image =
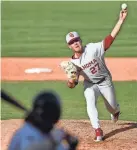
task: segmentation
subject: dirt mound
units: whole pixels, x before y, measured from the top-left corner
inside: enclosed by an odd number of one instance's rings
[[[118,150],[137,150],[137,122],[123,121],[119,121],[119,122],[115,124],[111,123],[111,121],[101,121],[101,125],[104,132],[105,137],[105,141],[104,141],[100,143],[96,143],[93,141],[94,135],[94,131],[91,126],[89,121],[85,120],[61,120],[58,124],[59,127],[63,127],[66,131],[68,131],[79,138],[80,142],[78,148],[78,150],[109,150],[113,149]],[[2,120],[1,123],[1,127],[2,131],[1,134],[1,138],[2,150],[5,150],[7,147],[10,139],[12,135],[16,130],[18,128],[22,125],[22,120],[18,120],[14,119],[12,120]]]

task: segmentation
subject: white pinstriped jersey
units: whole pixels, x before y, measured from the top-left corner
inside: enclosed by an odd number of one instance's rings
[[[94,43],[90,43],[85,46],[84,51],[80,57],[81,58],[75,59],[71,59],[71,63],[72,62],[77,66],[82,69],[81,70],[78,74],[83,76],[85,80],[90,81],[94,82],[92,83],[97,83],[99,81],[103,78],[106,77],[110,77],[111,79],[111,75],[105,63],[104,56],[105,52],[104,48],[103,41],[102,42]]]

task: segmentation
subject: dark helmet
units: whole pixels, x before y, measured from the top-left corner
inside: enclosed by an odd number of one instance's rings
[[[61,114],[61,103],[59,95],[55,92],[51,91],[43,91],[39,93],[38,93],[34,99],[33,102],[32,110],[28,113],[25,119],[25,121],[30,123],[40,130],[44,133],[49,133],[53,127],[55,123],[57,123],[60,118]]]
[[[36,97],[35,96],[33,106],[33,110],[37,115],[37,117],[39,117],[46,122],[50,122],[54,124],[59,120],[61,113],[61,103],[60,98],[58,94],[52,91],[43,91],[39,93],[38,93]]]

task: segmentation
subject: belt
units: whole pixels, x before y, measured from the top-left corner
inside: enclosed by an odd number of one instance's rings
[[[96,83],[92,83],[95,84],[99,84],[103,82],[103,80],[104,82],[106,78],[105,77],[103,78],[99,81]]]

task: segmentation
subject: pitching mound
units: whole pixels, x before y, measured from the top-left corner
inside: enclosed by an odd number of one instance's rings
[[[91,127],[90,122],[86,120],[63,120],[58,123],[59,128],[60,127],[62,127],[67,131],[78,137],[79,137],[80,142],[78,148],[78,150],[112,150],[110,149],[119,150],[137,150],[137,122],[124,121],[120,121],[116,124],[111,123],[111,121],[101,121],[101,125],[104,132],[105,137],[105,141],[99,143],[95,143],[93,140],[94,136],[94,131]],[[11,120],[6,120],[1,121],[1,129],[2,127],[1,138],[2,150],[5,150],[7,147],[10,139],[12,135],[16,130],[18,128],[22,125],[22,120],[18,120],[15,119]]]

